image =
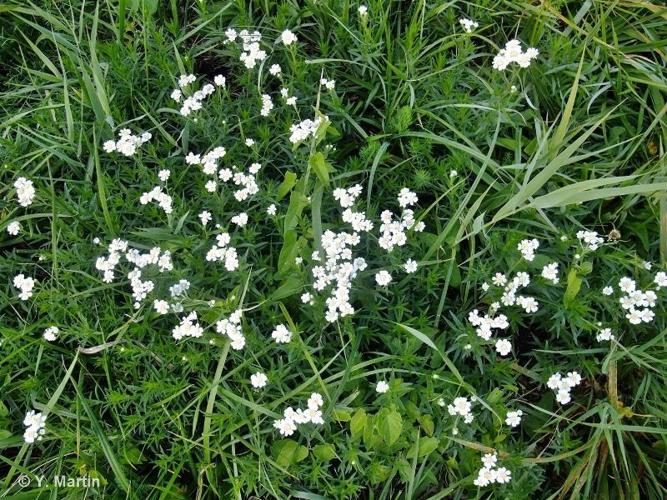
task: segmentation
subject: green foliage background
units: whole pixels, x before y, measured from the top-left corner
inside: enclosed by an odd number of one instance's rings
[[[17,498],[80,497],[81,489],[20,487],[17,476],[91,475],[102,479],[103,487],[86,491],[93,498],[467,498],[497,495],[503,498],[665,498],[665,313],[658,310],[655,324],[628,330],[614,299],[601,296],[598,290],[628,274],[650,283],[643,260],[661,270],[667,259],[665,54],[667,9],[650,1],[446,2],[373,0],[366,21],[361,21],[354,1],[24,1],[0,2],[1,55],[0,146],[0,491]],[[336,80],[336,92],[322,93],[320,108],[332,121],[327,158],[332,186],[364,185],[364,207],[375,220],[404,185],[417,191],[427,230],[391,260],[395,265],[412,256],[421,262],[418,276],[399,280],[389,293],[359,294],[359,313],[331,328],[323,320],[322,308],[303,309],[296,294],[310,281],[306,268],[278,266],[284,235],[282,222],[264,216],[265,206],[276,201],[288,170],[303,179],[309,152],[287,148],[286,135],[298,112],[281,109],[268,121],[259,119],[256,72],[243,69],[233,48],[222,43],[227,27],[258,29],[270,43],[287,27],[298,33],[298,51],[275,46],[269,62],[279,62],[300,104],[300,118],[310,117],[321,74]],[[243,353],[230,352],[221,337],[174,343],[170,321],[133,308],[127,285],[102,283],[93,265],[102,249],[91,242],[97,236],[104,242],[120,236],[146,248],[156,245],[177,252],[177,269],[207,294],[192,297],[193,304],[218,297],[207,321],[235,309],[240,294],[262,311],[247,324],[250,344]],[[185,170],[183,155],[239,135],[257,140],[250,159],[244,145],[228,147],[231,161],[262,161],[261,193],[248,211],[253,221],[244,231],[244,264],[233,281],[210,273],[201,257],[208,245],[195,216],[204,208],[221,215],[239,211],[233,200],[200,200],[204,179]],[[530,270],[554,260],[582,286],[573,300],[562,302],[567,283],[535,292],[543,307],[534,317],[510,317],[517,340],[513,359],[499,360],[479,343],[465,316],[480,303],[479,286],[497,271],[518,270],[516,243],[527,236],[540,239],[543,256]],[[229,88],[196,121],[182,119],[168,96],[183,71],[203,76],[228,75]],[[317,390],[325,395],[325,424],[281,441],[270,425],[285,407]],[[109,157],[100,148],[121,126],[151,130],[154,138],[137,159]],[[473,427],[455,436],[453,420],[437,402],[468,393],[470,388],[485,402]],[[168,221],[157,209],[137,205],[140,194],[154,185],[158,169],[171,168],[175,213]],[[494,448],[513,473],[511,484],[479,490],[472,485],[483,452]],[[492,70],[491,59],[514,36],[541,52],[529,69]],[[552,372],[578,369],[586,379],[573,404],[560,408],[544,385]],[[620,240],[597,254],[575,258],[573,233],[582,228],[620,232]],[[23,446],[21,421],[27,409],[50,409],[47,437],[36,446]],[[38,200],[29,210],[17,210],[11,185],[20,174],[36,181]],[[10,280],[22,271],[43,283],[32,301],[18,302]],[[295,341],[278,351],[265,337],[276,322],[291,322],[299,333]],[[296,223],[301,256],[311,255],[314,216],[307,208]],[[623,346],[611,349],[593,342],[597,320],[615,324]],[[521,407],[527,416],[511,434],[503,424],[505,408]],[[261,394],[252,390],[247,378],[261,366],[272,384]],[[321,185],[323,225],[336,220],[329,187]],[[61,341],[46,345],[40,333],[52,323],[62,327]],[[460,16],[475,19],[481,26],[468,36],[457,23]],[[23,223],[23,235],[11,238],[4,229],[14,219]],[[377,397],[372,384],[391,379],[389,394]],[[76,350],[104,346],[92,355]],[[369,254],[371,268],[382,263]],[[277,202],[284,212],[289,196]],[[362,285],[372,290],[372,275]]]

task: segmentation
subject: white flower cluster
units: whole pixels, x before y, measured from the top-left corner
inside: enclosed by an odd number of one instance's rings
[[[323,397],[318,393],[312,393],[308,400],[306,409],[298,409],[295,411],[291,406],[285,409],[282,419],[274,421],[273,426],[279,431],[282,436],[291,436],[297,430],[297,426],[302,424],[311,423],[321,425],[324,423],[321,408],[323,405]]]
[[[18,235],[21,229],[21,224],[17,221],[11,221],[6,228],[7,233],[12,236],[14,236]]]
[[[19,296],[20,300],[26,301],[33,295],[33,291],[36,281],[31,277],[26,277],[23,273],[16,275],[13,279],[13,283],[16,288],[20,290]]]
[[[479,25],[476,21],[465,18],[459,18],[459,23],[463,28],[466,33],[470,33],[475,29],[479,27]]]
[[[518,410],[512,411],[507,412],[506,417],[505,424],[511,427],[516,427],[520,424],[523,414],[522,410]]]
[[[489,453],[482,456],[483,467],[478,472],[478,476],[473,482],[474,485],[480,487],[484,487],[494,483],[504,484],[510,482],[511,478],[511,473],[506,467],[496,467],[497,463],[497,453]]]
[[[96,259],[95,268],[103,273],[103,281],[110,284],[115,278],[114,270],[123,257],[135,267],[127,274],[132,290],[134,301],[134,307],[138,309],[149,293],[153,291],[155,286],[154,282],[150,280],[142,280],[142,270],[150,265],[156,266],[159,273],[163,273],[174,270],[170,251],[163,251],[158,247],[154,247],[144,254],[137,249],[129,248],[127,241],[120,239],[114,239],[108,246],[108,257],[101,256]],[[164,307],[156,308],[159,312]]]
[[[172,335],[175,340],[179,340],[185,337],[191,337],[198,338],[203,335],[203,329],[197,321],[197,313],[193,311],[186,316],[183,316],[179,325],[176,325],[172,330]]]
[[[130,129],[124,128],[119,131],[118,137],[118,141],[109,140],[104,142],[103,148],[106,153],[118,152],[127,157],[134,156],[138,149],[152,138],[152,134],[149,132],[143,132],[139,135],[134,135]]]
[[[289,141],[294,144],[299,143],[316,134],[318,129],[322,122],[321,117],[316,117],[314,120],[306,119],[297,124],[293,124],[290,128],[291,136],[290,134]]]
[[[232,28],[228,28],[225,32],[227,38],[226,43],[235,43],[239,37],[242,42],[243,51],[240,56],[240,61],[244,63],[245,67],[252,70],[256,65],[258,61],[263,61],[267,55],[265,51],[261,49],[259,43],[261,42],[262,36],[258,31],[250,32],[248,30],[244,29],[239,32]]]
[[[653,309],[656,305],[657,295],[654,290],[648,290],[644,291],[637,289],[636,282],[627,276],[620,279],[618,286],[620,290],[625,294],[619,300],[621,307],[627,311],[626,318],[631,324],[636,325],[643,322],[648,323],[652,322],[655,316]]]
[[[281,40],[284,45],[288,46],[294,43],[298,40],[296,35],[291,31],[288,28],[281,33]]]
[[[612,333],[612,330],[609,328],[604,328],[600,330],[596,336],[596,340],[599,342],[606,341],[610,341],[615,339],[615,337]]]
[[[328,229],[322,236],[321,243],[326,259],[324,264],[312,267],[312,274],[315,281],[313,286],[315,290],[321,291],[333,284],[330,295],[326,300],[328,310],[325,316],[328,322],[334,322],[340,317],[354,314],[354,309],[349,301],[352,283],[358,272],[366,269],[367,265],[365,259],[356,257],[353,261],[352,248],[360,244],[361,238],[357,232],[350,234],[346,232],[336,233]],[[360,186],[356,186],[348,190],[337,190],[335,195],[340,204],[350,206],[361,192]],[[317,252],[313,252],[313,260],[318,261],[322,258]]]
[[[173,209],[172,208],[172,204],[173,200],[167,193],[163,191],[161,186],[156,186],[150,191],[142,193],[139,201],[143,206],[153,201],[157,202],[161,209],[167,214],[171,214]]]
[[[514,278],[507,284],[501,297],[501,303],[506,306],[511,306],[516,304],[523,308],[525,312],[531,314],[537,312],[539,304],[535,298],[530,296],[515,295],[519,288],[528,286],[530,283],[530,276],[525,272],[518,272]]]
[[[262,107],[260,112],[261,116],[265,117],[269,116],[269,115],[271,111],[274,107],[273,103],[269,94],[262,94],[261,98],[262,102]]]
[[[474,416],[471,412],[472,407],[472,403],[465,397],[458,397],[454,399],[453,404],[448,405],[448,410],[449,414],[453,416],[458,415],[464,417],[464,423],[470,423],[474,420]]]
[[[379,286],[386,286],[392,281],[392,277],[390,273],[389,272],[385,270],[381,270],[375,274],[375,278],[376,282]]]
[[[493,60],[493,68],[502,71],[506,69],[512,62],[517,63],[522,68],[526,68],[530,66],[531,61],[539,56],[539,51],[535,48],[528,48],[524,53],[521,47],[521,41],[514,39],[507,42],[504,48],[500,50]]]
[[[236,248],[229,246],[231,239],[230,235],[227,233],[221,233],[216,236],[216,243],[207,253],[206,260],[210,262],[224,261],[225,269],[230,272],[235,271],[239,266],[238,254]]]
[[[241,350],[245,347],[246,341],[245,337],[243,334],[241,325],[242,311],[241,309],[237,309],[228,318],[220,320],[216,323],[216,330],[218,333],[227,335],[231,342],[231,347],[236,350]]]
[[[14,183],[14,185],[19,204],[24,207],[28,207],[33,203],[35,195],[35,189],[32,181],[27,179],[24,177],[19,177]]]
[[[196,81],[196,75],[180,75],[178,82],[179,88],[172,90],[171,97],[176,103],[182,103],[179,113],[183,116],[189,116],[192,112],[202,109],[204,100],[215,92],[215,86],[212,84],[205,84],[201,89],[194,92],[184,99],[183,89]],[[217,87],[224,87],[225,83],[225,79],[222,75],[218,75],[213,79]]]
[[[60,330],[57,326],[51,326],[47,328],[46,328],[44,332],[43,333],[43,337],[46,341],[51,342],[55,341],[56,340]]]
[[[577,237],[584,246],[589,250],[594,251],[598,249],[600,245],[604,244],[604,238],[600,237],[597,232],[593,231],[587,231],[581,230],[576,233]]]
[[[545,279],[550,281],[554,284],[558,284],[559,280],[558,275],[558,271],[559,263],[555,262],[544,266],[541,272],[541,276]]]
[[[408,190],[405,192],[406,188],[402,189],[398,199],[399,203],[404,209],[401,214],[400,219],[394,221],[394,214],[389,210],[384,210],[380,216],[381,221],[380,230],[381,233],[378,239],[379,246],[388,252],[392,252],[393,249],[398,246],[404,246],[407,241],[406,231],[413,228],[415,232],[420,232],[424,230],[425,226],[424,222],[415,223],[414,214],[413,210],[406,208],[409,205],[416,203],[417,199],[416,195]]]
[[[476,308],[469,313],[468,320],[476,329],[477,335],[486,341],[490,340],[494,329],[506,329],[510,326],[507,317],[503,314],[494,316],[501,306],[509,306],[518,305],[523,308],[526,313],[536,313],[540,305],[534,297],[517,295],[517,290],[530,284],[530,276],[525,272],[519,272],[509,281],[504,273],[496,273],[492,278],[492,283],[496,286],[504,288],[500,303],[496,302],[492,303],[489,309],[489,313],[482,316]],[[495,350],[502,356],[508,356],[512,349],[512,343],[507,339],[498,339],[495,343]],[[481,286],[485,292],[489,289],[489,285],[485,283]],[[532,242],[525,248],[537,248]]]
[[[377,393],[382,394],[387,393],[389,390],[389,385],[386,381],[382,380],[384,381],[379,381],[376,385],[376,389],[375,389]]]
[[[504,314],[500,314],[494,317],[487,314],[480,316],[478,310],[475,309],[469,313],[468,320],[472,326],[476,327],[476,334],[483,339],[489,341],[493,333],[493,329],[498,329],[505,330],[510,326],[507,318]]]
[[[329,79],[323,77],[323,78],[320,79],[320,85],[324,87],[328,90],[334,90],[335,88],[335,80]]]
[[[284,99],[286,104],[292,106],[296,106],[297,97],[293,96],[289,96],[289,89],[284,87],[280,89],[280,93],[283,98]]]
[[[274,329],[271,335],[275,342],[279,344],[284,343],[290,343],[292,334],[290,331],[284,324],[278,324]]]
[[[258,389],[265,387],[268,383],[268,379],[267,375],[261,372],[257,372],[252,374],[250,378],[251,384],[253,388]]]
[[[45,432],[45,427],[46,417],[42,413],[32,410],[26,414],[23,423],[26,428],[24,435],[24,441],[29,444],[34,443],[36,440],[41,441]]]
[[[204,156],[190,152],[186,155],[185,160],[186,164],[191,165],[199,165],[202,167],[202,171],[207,175],[214,176],[218,173],[218,160],[222,158],[226,155],[226,149],[223,147],[216,147],[209,152],[203,155]]]
[[[562,404],[568,404],[571,400],[571,395],[570,393],[572,388],[580,384],[582,379],[579,373],[575,371],[568,373],[566,377],[564,377],[558,372],[552,375],[547,382],[547,386],[555,392],[557,401]]]
[[[517,248],[521,253],[524,259],[528,261],[533,261],[535,257],[535,252],[539,246],[539,241],[535,239],[525,239],[518,243]]]

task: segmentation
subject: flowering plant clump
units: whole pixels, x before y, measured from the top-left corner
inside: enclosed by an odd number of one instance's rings
[[[7,51],[0,147],[0,269],[5,285],[0,288],[0,483],[5,496],[40,496],[44,480],[53,494],[71,496],[75,489],[54,480],[60,476],[102,479],[100,489],[86,493],[111,498],[403,498],[664,497],[664,436],[667,237],[664,221],[664,163],[662,14],[648,5],[596,5],[527,17],[537,7],[511,4],[500,10],[472,4],[296,2],[166,2],[127,2],[115,10],[75,0],[63,5],[8,0],[3,34]]]

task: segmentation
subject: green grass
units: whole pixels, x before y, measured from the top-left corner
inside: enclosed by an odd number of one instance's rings
[[[0,493],[11,498],[402,498],[665,498],[667,393],[665,385],[667,316],[660,292],[652,324],[629,325],[615,295],[603,296],[600,289],[630,275],[644,290],[667,264],[666,71],[667,10],[656,2],[594,0],[583,2],[444,2],[368,0],[368,18],[360,20],[357,3],[341,0],[293,1],[10,1],[0,2],[0,111]],[[382,210],[397,210],[397,191],[407,186],[420,196],[414,215],[427,226],[390,254],[378,250],[375,236],[364,238],[354,254],[365,257],[370,268],[355,280],[351,300],[357,314],[329,325],[322,298],[305,307],[298,296],[312,289],[311,257],[325,230],[347,230],[331,192],[358,183],[365,189],[356,206],[378,225]],[[175,342],[171,334],[177,315],[156,316],[149,301],[135,311],[125,268],[113,283],[104,283],[94,264],[113,238],[123,238],[144,252],[156,245],[173,253],[174,272],[153,276],[159,295],[180,278],[193,282],[184,309],[198,311],[205,335]],[[497,272],[531,272],[530,292],[541,304],[535,315],[508,308],[513,352],[504,359],[477,335],[466,317],[473,308],[485,312],[500,293],[480,289]],[[262,163],[257,195],[241,204],[228,193],[204,197],[206,176],[182,160],[189,151],[202,152],[221,144],[228,150],[223,165]],[[230,217],[245,209],[250,224],[232,231],[242,266],[232,274],[204,259],[217,233],[212,224],[204,231],[196,215],[208,209],[225,228]],[[229,84],[211,96],[205,109],[185,119],[169,96],[182,73],[194,73],[206,84],[221,72]],[[287,406],[303,407],[312,392],[323,394],[324,426],[304,425],[287,440],[272,425]],[[262,71],[243,68],[237,47],[223,43],[227,27],[259,29],[268,58]],[[490,64],[498,49],[515,36],[541,53],[529,68],[495,71]],[[134,158],[104,153],[102,145],[124,127],[154,135]],[[288,140],[291,124],[313,117],[316,109],[331,119],[325,134],[294,149]],[[493,450],[512,473],[511,483],[474,487],[483,454]],[[157,171],[169,167],[174,210],[168,217],[155,204],[139,205],[140,194],[158,184]],[[584,377],[568,405],[559,405],[545,383],[553,373],[574,370]],[[236,352],[213,325],[241,306],[246,349]],[[22,419],[32,408],[48,415],[44,440],[24,444]],[[474,422],[468,425],[447,413],[454,397],[475,395]],[[613,238],[596,252],[582,251],[574,234],[585,228]],[[32,180],[38,192],[28,209],[17,205],[13,183],[20,175]],[[20,272],[39,280],[33,298],[21,302],[11,280]],[[88,489],[53,486],[55,476],[84,477],[101,478],[101,486]],[[267,74],[272,63],[282,65],[282,82],[298,99],[296,109],[282,104],[278,79]],[[516,247],[523,238],[537,238],[541,244],[534,262],[522,261]],[[275,345],[269,334],[281,322],[295,332],[290,344]],[[560,263],[560,283],[552,286],[539,277],[543,264]],[[395,279],[386,290],[376,288],[373,273],[387,267]],[[259,117],[260,94],[269,91],[276,107],[268,118]],[[298,34],[296,47],[272,43],[286,27]],[[260,369],[270,377],[266,388],[253,391],[248,378]],[[519,428],[505,426],[505,412],[516,408],[525,412]],[[613,329],[616,342],[595,342],[599,322]],[[53,324],[62,330],[56,343],[42,340],[42,331]],[[460,16],[477,20],[479,28],[467,35],[458,24]],[[420,262],[413,276],[398,270],[408,257]],[[321,76],[337,81],[335,91],[319,90]],[[18,237],[5,231],[12,220],[23,225]],[[379,380],[389,381],[389,393],[374,392]],[[279,207],[276,218],[264,213],[271,202]]]

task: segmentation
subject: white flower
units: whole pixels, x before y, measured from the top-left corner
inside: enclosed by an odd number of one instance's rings
[[[290,343],[292,335],[288,328],[283,324],[278,324],[272,332],[271,336],[275,341],[277,343]]]
[[[389,384],[385,381],[379,381],[376,385],[376,392],[382,394],[383,394],[389,391]]]
[[[496,342],[495,346],[495,350],[502,356],[506,356],[511,352],[512,346],[511,342],[509,340],[505,339],[500,339]]]
[[[267,375],[261,372],[257,372],[252,374],[250,378],[251,384],[253,388],[257,389],[265,387],[267,385],[268,379]]]
[[[184,74],[179,76],[178,83],[179,87],[183,88],[184,87],[196,81],[196,79],[195,75],[191,74]]]
[[[158,172],[158,178],[163,182],[167,182],[170,177],[171,172],[167,169],[163,169]]]
[[[414,259],[409,259],[405,262],[404,267],[406,273],[410,274],[415,273],[418,267],[418,263]]]
[[[252,147],[255,143],[255,141],[251,138],[246,138],[245,141],[245,145],[249,147]]]
[[[13,277],[13,283],[16,288],[20,290],[19,296],[20,300],[24,301],[29,299],[33,294],[33,289],[37,281],[30,277],[27,277],[22,273]]]
[[[368,10],[367,6],[363,5],[361,5],[358,7],[358,11],[359,15],[363,17],[367,15]]]
[[[598,233],[594,231],[583,231],[577,231],[576,235],[582,244],[583,243],[586,248],[594,252],[600,245],[604,243],[604,239],[598,236]]]
[[[288,46],[296,42],[297,42],[297,38],[295,34],[291,31],[287,29],[282,32],[281,36],[281,40],[284,45]]]
[[[464,423],[470,423],[473,421],[474,417],[471,412],[472,405],[470,401],[465,397],[458,397],[454,399],[453,404],[448,405],[448,410],[449,414],[453,416],[458,415],[464,417]]]
[[[398,199],[399,205],[403,208],[416,204],[418,200],[418,198],[416,194],[407,188],[403,187],[399,192]]]
[[[281,69],[280,65],[276,64],[274,64],[270,66],[269,71],[270,74],[275,76],[281,74]]]
[[[598,342],[607,341],[613,340],[615,338],[610,328],[605,328],[601,330],[600,330],[596,336],[596,339]]]
[[[496,482],[501,484],[510,482],[511,478],[511,473],[507,468],[503,467],[499,467],[496,471],[495,478]]]
[[[277,209],[275,204],[272,204],[267,207],[266,212],[267,214],[272,216],[276,214]]]
[[[618,285],[621,291],[628,294],[636,290],[636,285],[635,281],[628,277],[622,277],[619,282]]]
[[[322,121],[318,116],[315,120],[306,119],[297,124],[293,124],[290,128],[291,135],[290,136],[289,141],[294,144],[301,142],[307,139],[307,138],[315,135]]]
[[[225,87],[226,79],[224,76],[219,74],[214,77],[214,84],[219,87]]]
[[[283,436],[289,436],[293,435],[297,428],[297,427],[293,419],[289,418],[285,418],[278,420],[274,421],[274,427],[279,430],[280,434]]]
[[[488,453],[482,456],[482,462],[486,468],[494,468],[497,462],[497,454],[495,453]]]
[[[459,23],[463,28],[466,33],[470,33],[475,29],[479,27],[479,24],[475,21],[465,18],[461,18],[460,20],[459,18]]]
[[[389,284],[392,280],[392,278],[390,274],[385,270],[382,270],[375,274],[375,278],[376,282],[379,286],[385,286]]]
[[[539,55],[539,51],[534,48],[528,48],[524,53],[521,48],[521,41],[514,39],[507,42],[504,48],[500,50],[493,60],[493,68],[502,71],[507,68],[507,66],[513,62],[518,64],[521,68],[526,68],[530,65],[531,61]]]
[[[520,424],[523,413],[522,410],[517,410],[515,411],[511,411],[507,412],[506,419],[505,421],[508,426],[512,427],[516,427]]]
[[[236,225],[240,227],[244,227],[247,225],[248,221],[248,217],[247,213],[243,212],[233,217],[232,216],[231,222]]]
[[[556,400],[561,404],[566,404],[570,402],[571,400],[570,391],[566,389],[561,389],[557,391]]]
[[[43,333],[43,337],[46,341],[51,342],[55,341],[59,332],[59,328],[56,326],[51,326],[47,328],[46,328],[44,332]]]
[[[45,427],[46,417],[41,412],[37,413],[33,410],[32,410],[26,414],[23,423],[26,428],[24,435],[24,441],[29,444],[42,439],[42,438],[45,433]]]
[[[156,312],[161,315],[167,314],[169,310],[169,305],[167,301],[163,300],[156,299],[153,303],[153,306]]]
[[[17,221],[11,221],[6,228],[7,233],[13,236],[14,236],[18,235],[21,229],[21,224]]]
[[[528,261],[534,260],[535,255],[535,251],[539,246],[539,241],[535,239],[527,240],[529,239],[524,239],[518,244],[517,249],[521,252],[524,259]]]
[[[32,182],[24,177],[19,177],[14,183],[19,204],[24,207],[30,206],[33,202],[35,195],[35,189]]]
[[[602,289],[602,294],[606,296],[609,296],[613,294],[613,287],[609,286],[607,286]]]
[[[493,277],[492,279],[492,283],[497,286],[505,286],[507,283],[507,278],[504,274],[500,273],[496,273]]]
[[[271,110],[274,108],[273,102],[272,101],[270,95],[266,94],[262,94],[261,98],[262,102],[262,107],[260,113],[260,115],[265,117],[269,115]]]
[[[323,397],[318,393],[312,393],[307,402],[308,408],[314,409],[318,409],[323,406],[324,402]]]
[[[205,226],[212,220],[212,214],[208,211],[202,211],[198,216],[200,220],[202,225]]]
[[[555,284],[557,284],[559,280],[558,277],[558,269],[559,263],[551,263],[544,266],[541,272],[541,276],[546,279],[553,282]]]
[[[656,273],[655,277],[654,282],[659,288],[667,287],[667,273],[661,271],[657,273]]]

